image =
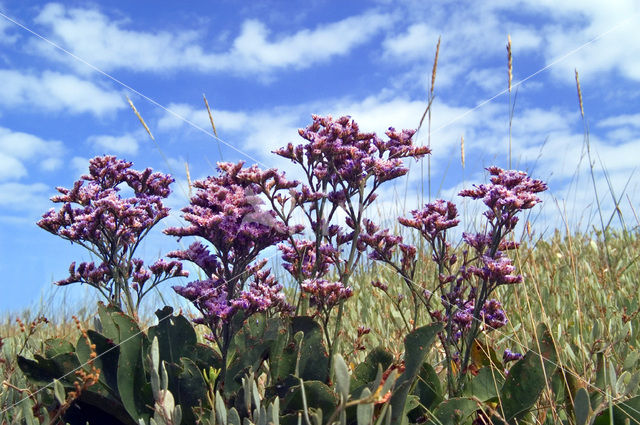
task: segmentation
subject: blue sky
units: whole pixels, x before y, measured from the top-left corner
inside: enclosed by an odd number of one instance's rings
[[[512,135],[513,165],[549,182],[550,188],[532,226],[538,235],[550,235],[555,228],[587,229],[600,226],[584,148],[583,129],[575,88],[574,69],[579,71],[589,129],[596,184],[606,222],[613,211],[609,186],[622,201],[620,206],[627,228],[639,225],[635,214],[640,206],[637,178],[640,146],[640,7],[637,2],[522,0],[480,2],[442,1],[370,1],[242,2],[224,1],[48,2],[3,0],[0,5],[0,97],[0,271],[2,291],[0,311],[19,310],[36,301],[54,280],[63,279],[70,262],[90,259],[83,251],[37,228],[34,223],[52,205],[48,199],[58,186],[69,186],[86,170],[89,157],[110,153],[133,161],[137,169],[149,167],[175,175],[174,192],[168,202],[174,212],[142,248],[141,256],[151,259],[177,247],[175,241],[158,233],[162,228],[179,223],[179,209],[186,204],[185,162],[195,179],[211,174],[216,161],[245,161],[290,171],[289,164],[269,152],[298,138],[296,129],[308,125],[311,114],[352,115],[363,129],[383,133],[387,127],[415,128],[425,108],[437,40],[442,37],[432,112],[432,195],[452,199],[463,184],[484,181],[484,166],[508,166],[509,98],[507,94],[507,35],[512,39],[514,84],[541,70],[516,88]],[[427,176],[413,163],[408,177],[383,194],[376,211],[408,211],[418,205],[420,181]],[[135,103],[157,140],[151,142],[126,102],[127,95]],[[212,137],[202,93],[208,98],[221,142]],[[7,19],[13,19],[69,52],[58,49]],[[460,137],[465,136],[465,168],[460,161]],[[427,143],[427,132],[423,128],[417,141]]]

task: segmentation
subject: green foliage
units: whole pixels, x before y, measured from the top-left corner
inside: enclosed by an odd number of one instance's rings
[[[65,419],[77,423],[90,422],[99,418],[111,418],[112,423],[133,424],[137,422],[163,424],[162,419],[157,414],[157,409],[165,409],[174,415],[172,425],[178,424],[183,417],[188,421],[194,422],[193,408],[206,402],[206,386],[198,363],[217,359],[204,348],[197,345],[196,334],[190,323],[182,316],[173,316],[171,307],[156,312],[160,323],[151,328],[148,335],[143,332],[136,321],[115,308],[100,304],[98,310],[100,319],[99,326],[103,333],[92,330],[86,331],[91,347],[84,336],[80,336],[75,348],[71,343],[50,339],[45,346],[45,356],[35,354],[33,360],[18,355],[17,363],[24,375],[37,385],[45,387],[58,378],[53,387],[57,405],[63,405],[67,395],[63,394],[62,387],[66,393],[74,388],[74,381],[81,379],[76,376],[76,370],[82,368],[90,372],[89,362],[95,362],[94,366],[100,370],[100,378],[98,382],[82,390],[65,414]],[[176,340],[181,346],[175,346]],[[179,404],[174,408],[174,401]]]
[[[180,423],[227,424],[298,423],[327,424],[329,420],[346,425],[406,423],[469,423],[481,417],[496,424],[511,423],[621,424],[636,421],[640,412],[637,334],[640,325],[633,291],[638,289],[629,273],[637,269],[621,248],[640,246],[630,235],[608,239],[613,261],[620,265],[615,279],[604,272],[598,256],[602,247],[593,248],[589,239],[575,237],[570,241],[558,239],[523,249],[522,267],[531,283],[500,295],[509,314],[511,328],[483,337],[482,348],[487,354],[476,358],[465,382],[462,397],[450,399],[443,391],[447,380],[438,338],[427,344],[427,326],[417,325],[418,332],[407,336],[405,345],[398,344],[407,333],[401,319],[388,308],[388,300],[372,294],[368,287],[372,271],[353,277],[355,295],[343,314],[344,332],[339,352],[343,361],[334,358],[334,375],[329,376],[329,360],[320,325],[311,317],[275,318],[259,314],[240,324],[231,345],[224,388],[218,393],[211,391],[210,376],[205,380],[203,372],[222,368],[220,353],[202,340],[197,329],[185,318],[166,307],[156,312],[158,323],[136,336],[143,325],[110,306],[100,305],[95,329],[86,332],[96,354],[95,365],[101,372],[99,382],[85,390],[63,415],[68,423],[84,423],[88,415],[107,417],[113,423],[136,425],[141,417],[145,424],[162,424],[160,410],[180,411]],[[71,371],[91,359],[92,351],[85,338],[74,332],[54,330],[33,336],[6,336],[3,341],[0,371],[15,388],[48,388],[30,398],[10,387],[3,387],[0,398],[3,407],[25,400],[5,413],[10,423],[47,424],[79,378]],[[525,340],[538,335],[521,361],[502,365],[500,354],[504,347],[524,351],[513,338]],[[366,350],[347,350],[360,324],[373,328],[361,341]],[[389,274],[390,295],[403,295],[401,284],[395,285]],[[154,338],[158,343],[157,363],[149,364]],[[532,294],[534,290],[551,303],[543,307]],[[160,404],[154,387],[167,390]],[[582,317],[565,307],[579,304]],[[550,325],[535,328],[533,317]],[[551,388],[550,398],[540,399],[546,387]],[[585,276],[575,288],[573,274]],[[429,275],[429,264],[425,262],[425,275]],[[572,264],[568,252],[577,257]],[[88,414],[79,416],[77,407]]]
[[[538,338],[537,342],[525,356],[512,366],[500,392],[501,409],[502,415],[508,423],[516,423],[522,419],[536,403],[542,391],[546,388],[551,377],[556,370],[557,360],[556,348],[551,335],[546,325],[540,324],[537,331]]]

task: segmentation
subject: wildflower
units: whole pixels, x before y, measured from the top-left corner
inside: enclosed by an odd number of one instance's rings
[[[472,189],[467,189],[460,192],[460,196],[476,199],[482,199],[489,210],[485,212],[485,216],[496,225],[498,223],[505,226],[506,232],[513,230],[518,220],[515,215],[522,210],[529,209],[541,201],[535,194],[546,190],[547,186],[544,182],[529,178],[525,172],[513,170],[504,170],[498,167],[489,167],[488,170],[491,176],[491,184],[486,185],[482,184]]]
[[[228,325],[236,313],[241,312],[245,318],[255,313],[272,308],[287,313],[292,309],[285,301],[282,287],[270,274],[269,270],[263,270],[267,260],[253,263],[262,250],[286,239],[292,230],[276,217],[274,211],[261,209],[262,202],[257,195],[261,187],[278,185],[286,190],[293,185],[273,170],[262,171],[256,167],[243,168],[243,162],[235,163],[218,163],[219,175],[194,182],[193,185],[197,190],[189,206],[182,209],[184,219],[191,224],[184,227],[172,227],[165,230],[166,234],[181,237],[196,236],[209,242],[209,247],[198,241],[191,244],[188,249],[170,252],[169,257],[192,262],[202,269],[207,278],[191,282],[184,287],[175,286],[174,290],[180,295],[190,300],[203,315],[199,322],[209,325],[213,333],[211,337],[216,340],[223,335],[221,328]],[[220,343],[228,344],[229,340]]]
[[[503,356],[503,362],[506,363],[511,361],[515,361],[521,359],[523,356],[523,354],[515,352],[513,352],[509,349],[505,349]]]
[[[452,202],[441,200],[437,200],[427,204],[421,209],[411,211],[412,219],[401,217],[397,220],[406,227],[411,227],[417,229],[428,242],[433,242],[437,236],[447,229],[457,226],[460,222],[457,218],[457,208]]]
[[[342,282],[334,282],[323,279],[307,279],[302,283],[301,287],[303,291],[311,295],[311,304],[317,306],[318,308],[326,311],[329,310],[339,302],[352,296],[353,294],[353,289],[349,287],[345,287]]]
[[[169,210],[161,201],[170,194],[169,186],[174,180],[170,175],[154,172],[150,168],[140,171],[131,169],[132,163],[110,156],[95,157],[89,161],[89,173],[77,180],[71,189],[57,187],[59,194],[51,198],[54,203],[62,203],[60,210],[50,209],[37,224],[43,229],[73,243],[77,243],[89,250],[101,260],[97,265],[92,262],[81,263],[76,270],[75,262],[71,264],[68,278],[55,282],[59,286],[77,282],[89,284],[97,289],[107,298],[119,306],[124,302],[130,313],[136,313],[141,298],[153,287],[166,279],[187,275],[176,263],[170,263],[147,270],[143,268],[142,261],[133,257],[139,243],[159,221],[168,215]],[[120,190],[126,184],[133,192],[133,196],[121,197]],[[144,288],[145,282],[154,277],[151,287]],[[137,301],[133,301],[131,289],[137,294]]]

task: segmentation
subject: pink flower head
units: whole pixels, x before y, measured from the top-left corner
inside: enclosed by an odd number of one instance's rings
[[[342,300],[349,298],[353,295],[353,289],[350,287],[346,287],[340,282],[334,282],[323,279],[307,279],[301,284],[302,290],[310,295],[311,304],[324,309],[328,310],[337,304]]]
[[[456,206],[452,202],[441,200],[437,200],[427,204],[421,209],[411,211],[412,219],[401,217],[398,220],[402,225],[414,228],[420,231],[423,236],[430,242],[435,240],[436,236],[449,228],[456,227],[459,223],[458,215]]]

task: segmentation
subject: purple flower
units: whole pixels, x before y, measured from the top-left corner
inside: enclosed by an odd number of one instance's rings
[[[352,288],[346,287],[340,282],[334,282],[323,279],[307,279],[302,283],[301,287],[304,292],[310,294],[310,298],[311,304],[316,306],[320,309],[325,310],[329,310],[339,302],[352,296],[353,292]]]
[[[206,240],[211,246],[206,246],[199,241],[192,243],[188,249],[171,252],[169,257],[191,261],[206,273],[206,279],[191,282],[185,287],[173,287],[178,294],[190,300],[203,315],[199,322],[207,324],[212,330],[211,338],[218,339],[221,335],[220,327],[228,325],[236,313],[242,312],[245,318],[252,314],[272,308],[287,313],[292,309],[285,301],[281,285],[277,283],[268,270],[263,271],[266,261],[254,262],[262,250],[284,240],[300,229],[287,227],[281,220],[277,219],[274,211],[262,209],[263,200],[256,194],[265,188],[290,189],[299,183],[288,181],[274,170],[261,171],[257,166],[243,168],[243,162],[235,163],[218,163],[219,175],[194,182],[193,186],[197,189],[189,206],[182,209],[184,219],[190,223],[185,227],[174,227],[166,229],[164,233],[180,237],[196,236]],[[246,286],[251,277],[253,281]]]
[[[529,178],[525,172],[513,170],[506,170],[496,167],[489,167],[488,170],[491,176],[491,184],[486,185],[482,184],[472,189],[467,189],[460,192],[460,196],[476,199],[482,199],[489,209],[484,215],[491,221],[498,221],[509,231],[514,228],[518,220],[515,215],[520,211],[531,208],[541,201],[535,194],[546,190],[547,186],[544,182]]]
[[[452,202],[441,200],[437,200],[427,204],[421,209],[411,211],[412,219],[401,217],[398,220],[402,225],[418,229],[425,239],[430,242],[434,241],[436,237],[447,229],[457,226],[460,222],[457,218],[457,208]]]
[[[160,273],[151,272],[143,268],[142,261],[132,258],[140,242],[159,221],[168,215],[169,210],[161,201],[170,194],[169,185],[175,180],[169,175],[153,172],[150,168],[140,171],[131,169],[132,163],[110,156],[92,158],[89,163],[89,174],[81,176],[71,189],[57,187],[59,194],[50,199],[54,202],[63,204],[59,210],[51,209],[37,223],[40,227],[73,243],[77,243],[89,250],[102,261],[97,267],[92,263],[82,263],[75,271],[75,262],[70,269],[70,276],[56,284],[64,285],[75,282],[87,283],[96,288],[111,301],[120,307],[124,293],[129,312],[134,314],[143,295],[142,286],[155,274],[154,285],[168,278],[185,275],[182,271],[173,267]],[[125,184],[134,192],[131,197],[121,197],[120,190]],[[132,304],[129,284],[139,297],[136,304]]]
[[[485,302],[483,307],[480,312],[480,316],[482,317],[485,324],[489,326],[488,330],[493,330],[501,328],[507,324],[508,320],[502,307],[500,302],[494,299],[490,299]]]
[[[505,349],[503,356],[503,362],[506,363],[511,361],[515,361],[521,359],[523,356],[523,354],[515,352],[513,352],[509,349]]]
[[[398,132],[391,128],[386,133],[390,140],[383,141],[373,133],[360,133],[359,126],[349,117],[345,116],[334,120],[331,116],[323,117],[312,115],[313,123],[305,129],[300,129],[299,133],[308,143],[294,147],[292,143],[273,152],[303,166],[309,177],[313,176],[316,181],[328,182],[331,189],[326,194],[318,190],[320,187],[310,183],[304,200],[310,200],[311,196],[330,196],[333,203],[339,205],[358,191],[360,187],[370,177],[374,177],[374,186],[406,174],[408,169],[403,166],[402,158],[412,157],[418,159],[431,152],[427,147],[413,145],[412,138],[415,130],[405,130]],[[368,204],[373,201],[374,196],[367,200]]]
[[[469,266],[468,269],[471,273],[486,281],[493,287],[500,285],[521,283],[523,279],[521,275],[514,275],[515,268],[509,258],[501,255],[496,255],[497,258],[492,258],[488,256],[482,256],[483,267]]]

